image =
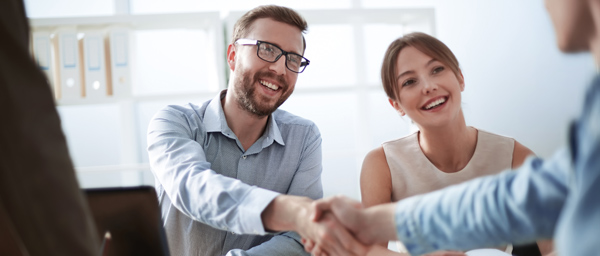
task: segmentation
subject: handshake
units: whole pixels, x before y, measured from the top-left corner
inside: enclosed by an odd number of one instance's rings
[[[361,203],[343,196],[337,196],[318,200],[311,203],[307,213],[308,221],[298,227],[296,231],[300,234],[306,251],[316,255],[365,255],[369,254],[378,255],[377,250],[387,250],[387,242],[391,240],[397,240],[394,216],[395,204],[380,205],[364,209]],[[384,243],[386,247],[371,246]]]
[[[301,241],[305,250],[315,256],[354,255],[404,255],[387,250],[387,243],[391,240],[398,240],[396,223],[395,219],[397,203],[382,204],[366,208],[359,202],[343,196],[337,196],[313,201],[306,197],[287,195],[278,195],[263,212],[261,216],[266,229],[273,231],[295,231],[302,237]],[[450,256],[464,256],[464,252],[450,251],[439,251],[427,255]]]

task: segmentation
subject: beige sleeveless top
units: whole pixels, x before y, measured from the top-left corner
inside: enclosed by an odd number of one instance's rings
[[[426,193],[478,177],[498,173],[503,170],[512,168],[512,162],[515,140],[511,138],[494,134],[478,129],[477,141],[475,151],[472,157],[466,166],[461,170],[454,173],[446,173],[441,171],[434,166],[423,153],[419,145],[417,132],[402,138],[393,141],[387,142],[382,145],[386,156],[388,165],[390,169],[392,182],[392,200],[397,201],[414,195]]]
[[[423,153],[418,142],[418,132],[396,140],[387,142],[382,145],[391,174],[392,184],[392,200],[395,202],[408,197],[433,191],[471,179],[487,175],[495,174],[512,167],[512,162],[515,140],[511,138],[494,134],[478,129],[477,141],[474,154],[466,166],[460,171],[453,173],[446,173],[439,170]],[[399,240],[396,244],[398,252],[408,252]],[[509,254],[512,250],[512,244],[505,249]]]

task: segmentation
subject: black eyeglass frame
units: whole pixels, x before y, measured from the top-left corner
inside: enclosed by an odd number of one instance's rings
[[[295,73],[302,73],[311,62],[306,58],[301,55],[294,53],[285,51],[276,45],[272,43],[264,41],[252,39],[247,39],[243,38],[235,41],[236,44],[245,45],[257,45],[257,50],[256,55],[262,60],[270,63],[274,63],[278,61],[281,57],[281,56],[285,55],[286,60],[285,64],[287,69]],[[259,53],[260,49],[260,44],[267,44],[276,48],[282,52],[272,61],[267,60],[261,57]],[[306,62],[300,61],[300,67],[299,71],[295,71],[288,66],[288,54],[295,55],[300,57]]]

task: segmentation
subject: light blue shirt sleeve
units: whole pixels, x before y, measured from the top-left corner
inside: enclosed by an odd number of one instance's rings
[[[584,106],[581,117],[572,124],[570,131],[570,146],[574,163],[574,172],[570,180],[571,188],[567,201],[561,215],[555,236],[555,247],[559,255],[595,256],[599,254],[600,248],[599,236],[600,218],[600,201],[598,197],[600,193],[600,75],[597,75],[590,88],[586,93]]]
[[[516,171],[505,171],[497,175],[480,178],[431,193],[405,199],[397,204],[395,216],[397,235],[412,255],[419,255],[443,249],[458,250],[466,250],[475,248],[499,246],[508,243],[519,244],[532,242],[539,238],[551,238],[568,193],[569,172],[572,168],[571,157],[567,149],[559,150],[548,162],[532,156]]]
[[[266,235],[261,218],[261,213],[266,207],[279,193],[246,184],[236,179],[227,177],[216,173],[211,169],[211,164],[206,160],[205,153],[201,145],[193,139],[197,131],[191,130],[188,122],[195,122],[180,113],[169,109],[163,109],[155,115],[148,128],[148,151],[151,166],[157,180],[161,185],[174,206],[180,211],[194,220],[207,224],[213,227],[238,233]]]

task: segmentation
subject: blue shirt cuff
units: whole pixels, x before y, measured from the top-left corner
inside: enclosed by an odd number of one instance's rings
[[[407,250],[412,255],[421,255],[436,250],[434,247],[426,242],[418,223],[418,216],[413,215],[421,198],[421,196],[415,196],[400,201],[397,204],[395,212],[395,221],[397,236],[399,240],[403,243]]]
[[[279,193],[269,190],[257,187],[254,187],[246,196],[244,199],[244,204],[240,206],[238,212],[241,216],[242,220],[241,227],[244,232],[242,233],[250,233],[258,235],[265,235],[270,233],[265,231],[261,216],[262,213],[268,205],[272,202],[274,198],[280,195]]]

